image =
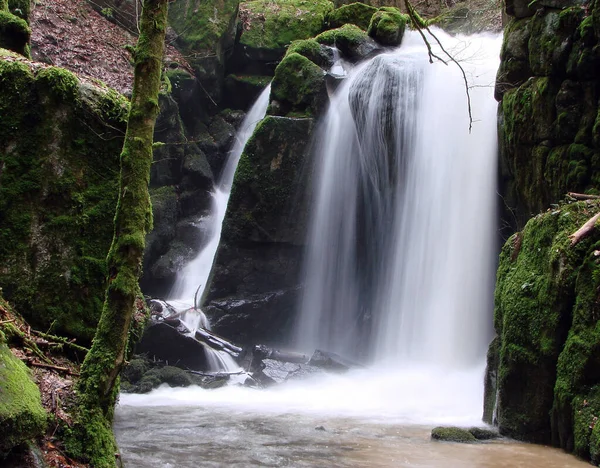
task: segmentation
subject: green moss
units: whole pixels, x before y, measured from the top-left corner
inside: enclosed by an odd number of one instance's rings
[[[368,27],[368,34],[381,44],[391,46],[398,46],[401,42],[406,28],[406,24],[410,22],[410,16],[401,13],[398,9],[392,8],[383,8],[374,14]]]
[[[331,12],[327,18],[328,24],[331,28],[337,28],[342,26],[345,24],[353,24],[364,30],[368,29],[372,16],[377,12],[377,8],[357,2],[342,6]]]
[[[272,84],[271,98],[277,100],[281,107],[276,114],[285,115],[292,113],[306,113],[316,115],[321,111],[326,102],[325,73],[320,67],[305,57],[297,53],[291,53],[285,57],[276,69]],[[270,113],[274,113],[272,108]]]
[[[8,4],[10,12],[28,22],[30,16],[31,8],[31,0],[9,0]]]
[[[255,75],[241,75],[237,74],[235,75],[229,75],[228,78],[239,82],[245,83],[249,85],[257,87],[263,89],[273,78],[269,76]]]
[[[179,34],[178,43],[185,53],[201,54],[203,52],[211,51],[221,53],[220,47],[225,37],[235,24],[238,8],[239,0],[222,0],[218,1],[196,0],[181,2],[173,2],[169,8],[169,25]]]
[[[33,326],[65,333],[87,341],[91,340],[100,312],[105,286],[106,267],[105,260],[113,230],[112,223],[116,203],[118,158],[128,106],[126,100],[114,91],[82,85],[72,73],[55,67],[40,69],[35,75],[26,63],[0,61],[0,151],[0,164],[3,168],[0,178],[0,261],[5,266],[0,272],[0,283],[7,297],[21,310]]]
[[[42,406],[39,389],[32,380],[28,369],[20,360],[13,356],[0,336],[0,455],[28,439],[42,435],[45,431],[47,420],[46,412]]]
[[[359,45],[367,39],[368,37],[367,33],[355,25],[347,24],[342,27],[324,32],[318,35],[315,39],[318,43],[333,46],[340,48],[345,45],[348,46],[355,46]]]
[[[435,427],[431,432],[431,437],[433,440],[453,442],[466,443],[472,443],[477,441],[474,435],[466,429],[457,427]]]
[[[282,49],[295,40],[306,39],[313,37],[323,30],[326,15],[333,10],[333,4],[327,0],[253,0],[240,5],[240,15],[245,23],[249,25],[249,29],[244,31],[240,39],[240,44],[257,49]]]
[[[296,237],[303,238],[303,233],[280,232],[277,228],[286,211],[291,208],[301,180],[300,176],[307,152],[313,128],[313,119],[298,119],[268,116],[256,128],[254,133],[247,144],[239,162],[232,187],[228,212],[224,221],[222,237],[225,243],[240,242],[281,239],[291,243],[296,242]]]
[[[323,46],[313,39],[306,40],[299,40],[291,43],[287,50],[286,55],[290,55],[296,53],[301,55],[307,58],[314,63],[325,69],[329,67],[331,63],[331,58]]]
[[[537,216],[529,221],[522,233],[508,240],[501,253],[496,286],[494,323],[499,337],[499,353],[498,384],[500,397],[498,418],[501,432],[517,438],[538,442],[549,442],[551,434],[549,412],[553,404],[558,358],[565,341],[577,292],[576,285],[582,251],[590,247],[587,240],[572,247],[568,236],[579,228],[590,216],[590,210],[597,209],[586,203],[574,203]]]
[[[21,18],[8,11],[0,11],[0,47],[5,48],[26,56],[29,57],[29,47],[28,45],[31,32],[27,22]]]

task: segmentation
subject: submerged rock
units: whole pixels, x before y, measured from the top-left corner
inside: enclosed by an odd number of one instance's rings
[[[431,437],[433,440],[453,442],[466,443],[472,443],[477,441],[474,435],[468,430],[463,428],[455,427],[440,427],[442,426],[434,428],[431,432]]]

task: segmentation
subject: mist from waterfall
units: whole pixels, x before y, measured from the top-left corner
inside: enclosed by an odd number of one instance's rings
[[[305,273],[305,291],[296,332],[296,343],[304,350],[321,348],[367,362],[400,365],[427,363],[453,368],[465,367],[481,362],[490,338],[495,240],[496,152],[496,103],[492,94],[501,39],[497,37],[452,37],[437,29],[446,50],[458,60],[468,78],[473,124],[471,133],[465,87],[461,71],[454,63],[429,63],[427,50],[417,32],[407,32],[402,47],[355,67],[334,95],[320,131],[320,147],[315,160],[320,161]],[[434,53],[443,58],[443,53],[435,46]]]

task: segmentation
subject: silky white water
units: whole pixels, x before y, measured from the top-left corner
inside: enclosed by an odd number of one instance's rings
[[[407,33],[402,47],[393,52],[380,55],[354,69],[333,98],[321,130],[321,143],[317,158],[320,164],[305,273],[306,284],[297,331],[297,345],[304,350],[323,348],[359,360],[396,366],[420,363],[442,365],[449,369],[468,367],[481,362],[490,338],[494,258],[496,151],[496,103],[493,97],[493,85],[499,61],[500,36],[452,37],[436,29],[445,49],[462,65],[469,83],[473,121],[471,133],[465,86],[460,69],[453,63],[429,62],[427,51],[417,32]],[[433,48],[436,56],[445,57],[438,47]]]

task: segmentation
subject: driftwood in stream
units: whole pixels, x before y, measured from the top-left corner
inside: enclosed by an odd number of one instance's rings
[[[600,217],[600,212],[591,218],[580,228],[574,233],[569,236],[571,240],[571,246],[575,245],[589,234],[594,228],[597,222]]]
[[[210,331],[203,328],[198,328],[195,333],[195,338],[199,341],[216,350],[224,351],[233,356],[237,358],[243,349],[229,342],[223,338],[217,335]]]

